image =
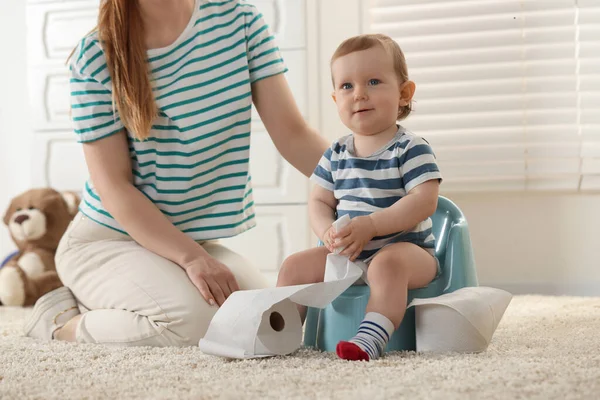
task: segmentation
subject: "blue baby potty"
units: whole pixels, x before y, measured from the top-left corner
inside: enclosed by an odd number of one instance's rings
[[[478,286],[474,260],[467,221],[461,211],[450,199],[440,196],[437,209],[432,218],[434,234],[436,238],[436,255],[440,263],[441,275],[424,288],[408,291],[408,304],[415,298],[429,298],[452,292],[463,287]],[[364,285],[350,287],[324,309],[308,308],[303,345],[330,352],[335,351],[337,343],[342,340],[348,340],[354,336],[364,316],[370,293],[369,287]],[[387,351],[416,350],[415,317],[414,307],[407,309],[402,323],[392,336],[387,347]]]

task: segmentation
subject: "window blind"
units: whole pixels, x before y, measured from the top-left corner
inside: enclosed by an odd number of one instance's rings
[[[402,124],[430,142],[434,148],[445,180],[444,191],[500,191],[511,190],[574,191],[587,190],[600,191],[600,0],[483,0],[463,1],[441,0],[366,0],[364,30],[388,34],[399,43],[406,56],[410,77],[417,85],[413,114]]]

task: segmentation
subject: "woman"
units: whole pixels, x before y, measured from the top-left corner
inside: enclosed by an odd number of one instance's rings
[[[282,74],[287,70],[258,10],[241,0],[102,0],[97,29],[83,39],[70,58],[72,111],[75,131],[82,145],[90,176],[84,190],[80,211],[61,241],[56,256],[57,270],[65,286],[38,300],[24,333],[36,338],[120,345],[197,345],[216,310],[234,290],[265,287],[261,274],[241,257],[212,240],[241,233],[255,225],[248,163],[252,101],[279,152],[295,167],[309,177],[327,145],[303,120]]]

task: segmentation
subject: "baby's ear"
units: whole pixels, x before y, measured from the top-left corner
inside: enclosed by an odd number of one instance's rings
[[[337,100],[335,92],[331,92],[333,93],[331,95],[334,102],[337,103]]]
[[[416,88],[416,86],[414,82],[409,80],[409,81],[404,82],[400,87],[400,106],[405,106],[409,104],[413,98]]]

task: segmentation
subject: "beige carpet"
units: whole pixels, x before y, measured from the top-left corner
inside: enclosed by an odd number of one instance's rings
[[[0,399],[63,399],[67,398],[106,399],[270,398],[409,399],[600,399],[600,298],[547,297],[527,296],[514,298],[501,323],[488,350],[481,354],[463,355],[459,354],[431,355],[408,353],[391,354],[378,361],[369,363],[349,363],[337,359],[332,355],[304,349],[288,357],[245,361],[229,361],[202,355],[198,348],[132,348],[122,349],[62,343],[40,343],[20,336],[21,323],[30,311],[26,309],[0,308]]]

